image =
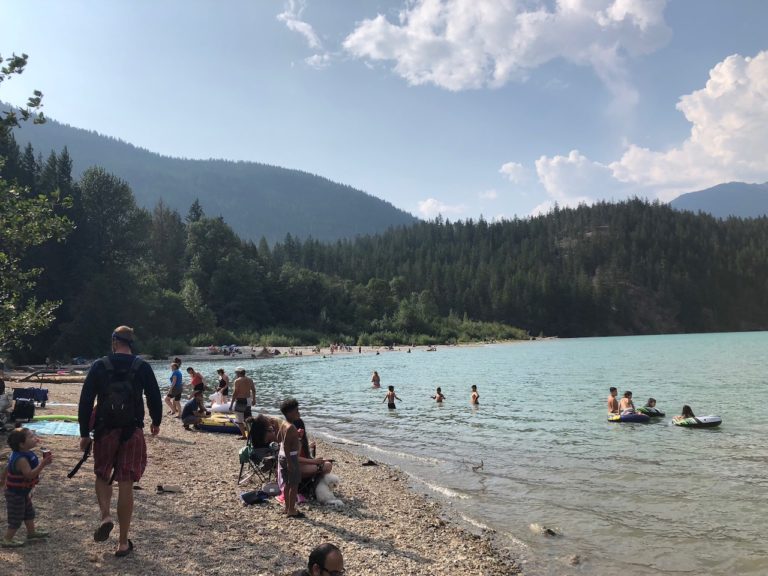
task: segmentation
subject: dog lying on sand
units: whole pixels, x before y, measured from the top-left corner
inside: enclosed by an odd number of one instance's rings
[[[315,488],[315,496],[318,503],[327,505],[340,506],[344,503],[334,495],[333,491],[340,483],[339,477],[332,473],[324,475],[318,479]]]

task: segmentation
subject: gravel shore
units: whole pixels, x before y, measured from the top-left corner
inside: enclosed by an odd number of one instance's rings
[[[135,508],[131,537],[137,549],[126,558],[115,558],[116,530],[108,543],[94,543],[92,535],[99,518],[93,488],[92,460],[71,480],[65,476],[80,457],[77,437],[45,436],[43,444],[54,452],[54,463],[44,471],[33,498],[40,527],[52,531],[49,541],[34,542],[16,550],[0,549],[0,566],[8,567],[8,573],[87,575],[105,572],[128,575],[163,574],[284,575],[304,567],[311,548],[328,540],[342,548],[347,573],[361,575],[505,575],[522,573],[508,553],[493,546],[493,534],[471,534],[447,518],[440,504],[410,491],[405,474],[385,465],[361,466],[366,459],[318,440],[318,456],[335,460],[334,471],[342,480],[335,494],[345,505],[336,507],[312,503],[300,505],[307,518],[289,521],[282,514],[282,506],[275,501],[244,507],[240,500],[238,449],[244,444],[233,435],[183,430],[178,420],[164,420],[159,437],[147,437],[149,465],[135,493]],[[76,414],[76,408],[54,404],[78,402],[80,384],[56,384],[49,386],[50,405],[36,414]],[[157,494],[156,485],[175,485],[181,492]],[[8,452],[3,438],[0,459],[3,464]]]

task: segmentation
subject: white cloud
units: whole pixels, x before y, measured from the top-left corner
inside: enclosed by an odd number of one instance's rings
[[[499,173],[503,174],[508,180],[514,183],[519,183],[523,181],[525,174],[525,169],[522,164],[515,162],[507,162],[500,167]]]
[[[498,192],[494,189],[490,189],[479,193],[478,196],[480,199],[487,200],[496,200],[498,197]]]
[[[705,87],[681,98],[677,106],[691,124],[690,135],[679,145],[660,152],[629,143],[624,153],[618,160],[605,164],[593,161],[573,149],[567,156],[541,157],[536,162],[536,170],[540,181],[550,199],[548,203],[556,201],[565,206],[598,199],[619,199],[633,195],[670,200],[683,192],[706,188],[724,182],[733,181],[762,182],[768,180],[768,139],[764,130],[768,123],[768,51],[762,51],[752,58],[732,55],[716,65],[711,71]]]
[[[451,215],[449,214],[460,215],[465,211],[466,207],[463,205],[448,205],[434,198],[430,198],[418,202],[418,212],[425,218],[429,219],[437,217],[439,215]]]
[[[330,54],[323,49],[322,43],[311,24],[301,19],[304,10],[306,6],[305,0],[288,0],[285,6],[285,10],[281,13],[277,15],[277,19],[285,24],[289,30],[296,32],[304,37],[310,49],[320,51],[307,59],[306,57],[305,62],[310,66],[318,69],[326,67],[330,62]]]
[[[663,16],[666,0],[559,0],[551,10],[545,0],[410,0],[399,14],[399,22],[393,24],[383,15],[362,21],[344,41],[344,48],[355,57],[368,60],[393,61],[395,72],[413,85],[432,84],[453,91],[485,87],[499,87],[512,79],[523,80],[530,71],[553,59],[562,58],[580,65],[589,65],[617,99],[628,99],[630,104],[638,98],[625,73],[625,56],[651,52],[661,46],[670,35]]]

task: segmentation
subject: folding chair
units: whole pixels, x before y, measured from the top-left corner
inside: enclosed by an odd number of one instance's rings
[[[254,478],[262,484],[270,482],[276,470],[277,457],[275,451],[269,447],[261,448],[254,448],[249,443],[239,450],[240,470],[238,480],[238,485],[244,485]]]

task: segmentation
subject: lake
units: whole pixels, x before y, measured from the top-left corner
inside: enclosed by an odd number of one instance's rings
[[[499,545],[511,547],[524,563],[526,574],[702,574],[763,575],[767,573],[765,496],[768,491],[768,411],[761,407],[766,387],[765,362],[768,332],[553,340],[469,347],[440,347],[436,353],[420,349],[361,355],[312,356],[240,361],[257,383],[257,407],[273,414],[285,396],[297,397],[310,432],[376,460],[396,465],[410,475],[416,488],[444,501],[451,514],[472,526],[497,530]],[[610,386],[633,391],[637,407],[652,395],[668,416],[650,424],[608,423],[605,402]],[[724,418],[721,428],[685,429],[670,425],[671,418],[687,403],[699,417],[713,413]],[[211,384],[220,365],[233,377],[234,363],[193,362]],[[382,402],[388,385],[393,385],[402,400],[392,412]],[[530,529],[532,523],[552,528],[560,535],[548,538]],[[469,406],[471,383],[479,386],[480,407]],[[441,407],[429,398],[440,385],[447,399]],[[370,381],[373,369],[381,375],[382,390],[372,390]],[[167,382],[169,372],[158,366],[158,381]]]

